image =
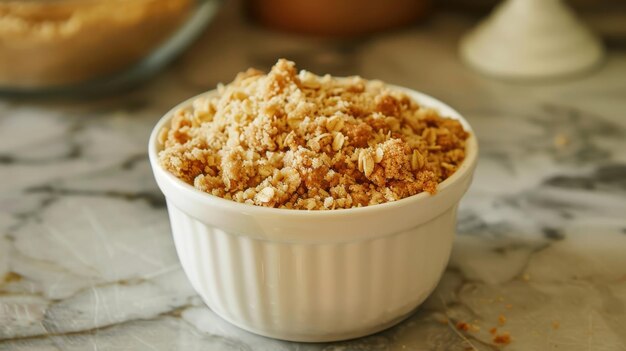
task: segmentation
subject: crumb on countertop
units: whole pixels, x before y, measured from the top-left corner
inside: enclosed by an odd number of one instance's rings
[[[500,314],[498,318],[498,323],[500,326],[504,326],[506,323],[506,317],[504,315]]]
[[[457,329],[464,331],[468,331],[470,329],[469,324],[465,322],[459,321],[456,325]]]
[[[507,345],[511,343],[512,339],[509,332],[502,332],[504,333],[496,334],[494,335],[493,340],[494,343],[497,344]]]
[[[463,331],[479,332],[481,329],[476,320],[474,323],[469,323],[461,321],[460,321],[456,323],[456,328]]]

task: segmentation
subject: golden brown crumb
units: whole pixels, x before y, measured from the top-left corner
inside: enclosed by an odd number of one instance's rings
[[[470,329],[470,325],[469,324],[465,322],[459,321],[456,325],[457,329],[464,331],[468,331]]]
[[[457,329],[464,331],[478,332],[481,329],[479,325],[470,323],[462,322],[464,321],[458,321],[456,325]]]
[[[506,324],[506,318],[503,314],[499,315],[498,319],[498,323],[501,327],[502,326]]]
[[[556,321],[553,321],[552,323],[552,327],[555,331],[556,330],[560,328],[560,322]]]
[[[560,133],[556,135],[553,140],[554,145],[557,149],[561,149],[567,146],[570,142],[570,141],[569,137],[565,134]]]
[[[493,335],[495,335],[497,332],[497,328],[495,327],[493,327],[489,329],[489,333]]]
[[[494,343],[499,344],[507,345],[511,343],[512,340],[509,332],[503,332],[503,333],[495,335],[494,334],[493,341]]]
[[[359,77],[336,79],[329,76],[318,76],[306,71],[297,72],[294,63],[281,58],[267,75],[255,70],[240,73],[231,84],[219,87],[216,95],[197,99],[191,107],[177,111],[170,124],[158,137],[164,148],[158,155],[162,166],[181,179],[210,194],[239,202],[268,207],[315,210],[335,209],[368,206],[397,200],[423,192],[435,193],[438,184],[454,173],[465,158],[465,142],[469,135],[458,121],[442,117],[434,110],[420,106],[405,94],[391,89],[378,81],[367,81]]]

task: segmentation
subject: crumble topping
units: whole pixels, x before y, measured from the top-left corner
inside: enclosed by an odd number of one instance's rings
[[[437,185],[454,173],[465,158],[465,142],[469,135],[457,120],[442,117],[435,110],[421,106],[404,93],[393,89],[378,81],[368,81],[359,77],[335,78],[328,75],[318,76],[306,71],[297,71],[294,63],[281,58],[267,75],[253,68],[238,74],[232,84],[218,86],[217,94],[196,99],[191,106],[176,111],[169,126],[160,131],[159,141],[163,148],[159,155],[161,165],[174,175],[204,192],[227,199],[254,205],[279,208],[317,210],[359,207],[394,201],[423,192],[436,193]]]

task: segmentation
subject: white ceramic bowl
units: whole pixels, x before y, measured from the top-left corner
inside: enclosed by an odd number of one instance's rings
[[[442,115],[458,119],[471,134],[467,142],[466,159],[457,172],[440,184],[436,195],[422,193],[394,202],[360,208],[323,211],[308,211],[267,208],[243,204],[213,196],[195,189],[162,168],[158,161],[158,131],[169,122],[175,110],[190,105],[194,98],[182,103],[164,116],[155,127],[149,140],[149,157],[157,183],[165,195],[176,248],[182,265],[192,285],[212,310],[230,323],[254,333],[285,340],[316,342],[349,339],[373,333],[394,325],[409,315],[435,288],[447,264],[455,231],[457,205],[470,184],[477,159],[478,145],[469,124],[454,110],[434,98],[411,90],[402,89],[421,104],[437,109]]]

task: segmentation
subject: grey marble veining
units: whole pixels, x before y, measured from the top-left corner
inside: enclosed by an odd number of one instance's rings
[[[442,14],[423,26],[352,42],[305,40],[248,26],[237,14],[237,9],[228,5],[198,43],[171,68],[143,86],[121,95],[94,100],[54,101],[0,100],[0,350],[547,350],[626,350],[626,59],[626,52],[613,51],[604,66],[585,76],[553,82],[527,84],[493,81],[462,67],[456,55],[456,39],[473,24],[468,19]],[[272,340],[239,330],[214,315],[195,294],[182,272],[173,246],[164,201],[152,177],[146,154],[147,136],[157,119],[177,102],[208,89],[251,65],[266,68],[279,56],[294,58],[302,68],[341,75],[356,74],[414,88],[442,99],[461,111],[472,123],[480,141],[481,156],[473,185],[461,205],[457,237],[448,269],[434,293],[415,314],[395,328],[361,339],[331,344],[302,344]],[[496,344],[490,329],[511,333],[511,344]]]

